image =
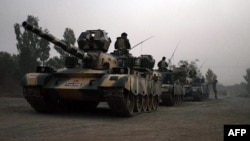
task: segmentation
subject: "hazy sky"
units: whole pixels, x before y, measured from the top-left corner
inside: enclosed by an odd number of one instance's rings
[[[15,36],[13,27],[15,23],[21,23],[26,20],[28,15],[31,15],[39,18],[39,24],[43,29],[47,28],[51,34],[61,39],[66,27],[72,28],[77,38],[81,32],[90,29],[102,29],[108,32],[112,40],[109,52],[113,51],[115,39],[123,32],[127,32],[130,42],[132,46],[149,37],[154,36],[150,39],[137,47],[130,52],[135,56],[142,54],[152,54],[157,62],[164,56],[170,58],[178,43],[180,43],[174,55],[174,63],[176,64],[181,60],[187,60],[192,61],[199,58],[198,66],[202,66],[202,73],[205,74],[209,68],[213,70],[216,75],[217,73],[219,83],[226,85],[232,85],[238,83],[244,82],[243,75],[247,74],[245,69],[250,68],[250,0],[44,0],[40,1],[32,0],[0,0],[0,15],[1,19],[0,30],[0,51],[6,51],[12,53],[17,53]],[[57,55],[53,48],[51,54]]]

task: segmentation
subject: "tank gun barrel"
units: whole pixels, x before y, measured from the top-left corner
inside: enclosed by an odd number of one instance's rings
[[[45,32],[38,28],[33,26],[34,25],[29,24],[28,22],[24,21],[22,24],[22,25],[25,29],[30,31],[34,33],[42,38],[43,38],[62,48],[62,49],[70,54],[75,56],[81,59],[89,59],[90,57],[82,51],[78,49],[72,45],[66,42],[62,41],[59,39],[50,34]]]

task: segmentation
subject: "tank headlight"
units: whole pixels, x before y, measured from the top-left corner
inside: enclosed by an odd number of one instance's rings
[[[120,69],[120,73],[122,74],[126,71],[123,69],[124,68]]]
[[[139,58],[135,60],[135,66],[140,66],[140,59]]]
[[[41,69],[41,72],[45,72],[45,68],[43,66]]]

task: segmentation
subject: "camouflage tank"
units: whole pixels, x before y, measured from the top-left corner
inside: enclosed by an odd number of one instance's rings
[[[162,75],[162,84],[161,88],[162,92],[161,99],[161,105],[168,106],[173,106],[182,102],[185,94],[184,87],[185,82],[186,84],[186,73],[185,69],[180,67],[181,68],[176,68],[172,70],[170,70],[160,71]]]
[[[152,70],[154,64],[154,60],[151,55],[142,55],[138,57],[120,55],[115,52],[111,54],[105,53],[108,51],[111,40],[103,30],[87,30],[86,32],[82,32],[77,41],[79,48],[77,48],[67,42],[61,41],[52,35],[44,32],[26,22],[23,22],[23,27],[28,30],[49,41],[60,47],[72,56],[66,58],[65,67],[56,71],[49,67],[38,66],[35,73],[29,73],[24,76],[21,82],[23,89],[24,97],[37,112],[52,112],[66,110],[74,108],[83,109],[91,109],[96,108],[99,102],[107,102],[112,111],[117,115],[128,117],[138,113],[157,110],[158,105],[161,92],[160,88],[161,84],[160,80],[158,78],[160,74]]]

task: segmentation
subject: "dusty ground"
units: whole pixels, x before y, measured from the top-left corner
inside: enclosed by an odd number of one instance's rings
[[[62,140],[60,141],[69,140],[100,141],[174,141],[223,141],[223,124],[250,124],[250,98],[242,97],[224,97],[217,100],[210,98],[212,99],[202,102],[195,102],[189,101],[175,107],[159,107],[156,112],[140,114],[131,118],[120,118],[113,115],[104,103],[100,104],[97,111],[90,113],[72,113],[50,114],[39,114],[34,111],[23,98],[6,98],[0,97],[0,140],[8,140]]]

